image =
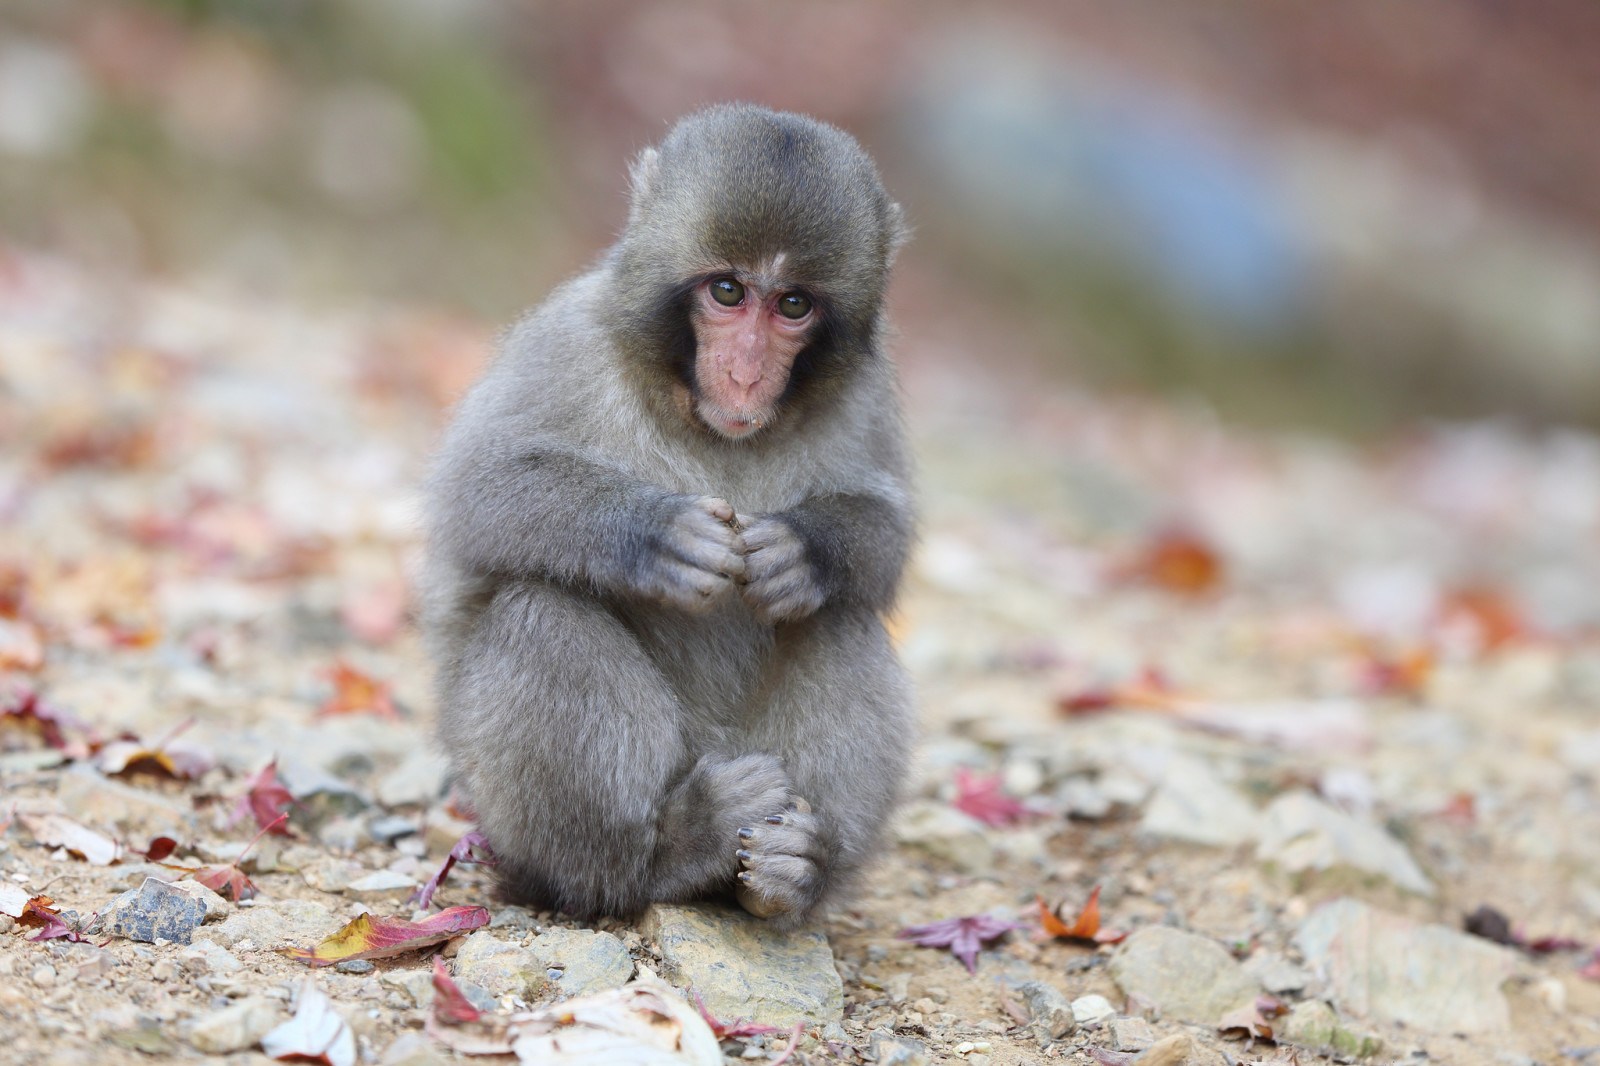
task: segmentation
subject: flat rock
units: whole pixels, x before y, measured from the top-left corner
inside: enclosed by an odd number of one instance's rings
[[[127,890],[112,900],[102,911],[96,926],[117,937],[148,943],[161,939],[188,946],[205,918],[206,904],[203,899],[173,884],[148,877],[139,888]]]
[[[1379,826],[1335,808],[1301,789],[1280,794],[1262,813],[1257,861],[1270,862],[1292,873],[1343,867],[1383,877],[1401,888],[1424,895],[1434,895],[1435,888],[1404,846]]]
[[[247,940],[257,949],[275,949],[287,941],[299,943],[319,940],[346,924],[318,902],[285,899],[240,909],[237,913],[217,924],[203,927],[195,936],[199,939],[210,940],[230,949]]]
[[[184,969],[196,974],[223,974],[237,972],[243,968],[243,964],[224,947],[211,941],[200,940],[178,953],[178,962]]]
[[[1139,1017],[1115,1017],[1107,1023],[1107,1033],[1112,1050],[1124,1052],[1142,1051],[1150,1047],[1156,1040],[1148,1022]]]
[[[426,969],[418,970],[393,970],[380,973],[379,980],[382,986],[399,993],[411,1002],[413,1008],[428,1009],[433,1002],[434,992],[431,971]]]
[[[1301,992],[1315,985],[1315,977],[1308,970],[1279,954],[1271,952],[1257,952],[1242,964],[1244,970],[1259,981],[1265,991],[1275,994]]]
[[[359,869],[353,863],[330,856],[321,858],[300,869],[300,877],[310,887],[327,893],[340,893],[349,887]]]
[[[192,1023],[187,1032],[187,1041],[200,1051],[212,1054],[225,1054],[253,1047],[268,1032],[286,1020],[285,1013],[275,1001],[261,997],[249,997],[231,1006],[204,1016]]]
[[[1063,993],[1052,985],[1042,981],[1028,981],[1017,985],[1015,989],[1028,1013],[1030,1031],[1035,1040],[1041,1044],[1067,1036],[1076,1029],[1077,1021],[1072,1006]]]
[[[757,1023],[785,1027],[802,1020],[821,1024],[842,1019],[843,989],[826,937],[816,929],[783,933],[761,919],[727,907],[656,905],[647,911],[642,924],[642,932],[655,940],[661,952],[666,979],[703,997],[707,1010],[720,1019],[746,1018]]]
[[[105,777],[83,763],[76,763],[60,776],[57,787],[57,798],[64,810],[74,818],[88,825],[116,827],[119,838],[147,840],[162,835],[191,840],[194,835],[194,814],[190,805],[151,791],[134,787]]]
[[[975,873],[991,870],[994,860],[994,846],[983,823],[946,804],[921,801],[906,805],[895,822],[896,838],[900,844],[915,848],[933,857],[947,861],[965,873]]]
[[[1141,833],[1162,838],[1215,846],[1232,846],[1255,839],[1259,814],[1243,797],[1219,778],[1202,761],[1184,756],[1173,756],[1146,807],[1140,826]]]
[[[1164,926],[1153,926],[1134,932],[1118,949],[1109,963],[1109,973],[1126,995],[1140,995],[1158,1007],[1164,1015],[1207,1025],[1215,1023],[1225,1013],[1252,1001],[1261,989],[1256,980],[1245,973],[1225,948],[1210,938]]]
[[[875,1030],[870,1034],[869,1045],[874,1061],[880,1066],[930,1066],[933,1060],[926,1046],[917,1040],[897,1036],[885,1030]]]
[[[590,930],[553,927],[533,939],[527,948],[544,968],[549,988],[568,996],[620,988],[633,977],[634,962],[623,942],[609,933]]]
[[[1510,1027],[1510,1008],[1500,986],[1517,972],[1518,958],[1510,949],[1441,925],[1417,923],[1351,899],[1339,899],[1319,907],[1301,925],[1292,941],[1310,967],[1324,982],[1336,1006],[1344,1013],[1371,1021],[1397,1023],[1428,1032],[1471,1034],[1504,1031]]]
[[[379,870],[349,882],[344,890],[345,894],[361,898],[382,897],[404,892],[408,893],[416,888],[417,882],[411,877],[389,870]]]
[[[1116,1009],[1105,996],[1097,994],[1087,994],[1072,1001],[1070,1007],[1076,1023],[1080,1025],[1096,1025],[1116,1015]]]
[[[439,753],[422,747],[409,752],[397,768],[380,778],[376,786],[376,796],[379,802],[386,806],[429,805],[443,796],[448,772],[448,761]]]
[[[454,961],[454,976],[478,986],[495,997],[509,993],[528,999],[538,997],[547,982],[546,967],[531,950],[498,938],[488,930],[478,930],[467,937],[459,949]]]
[[[1382,1047],[1382,1041],[1376,1036],[1355,1030],[1342,1020],[1332,1007],[1319,1000],[1308,1000],[1296,1004],[1282,1021],[1275,1025],[1275,1035],[1280,1042],[1293,1044],[1321,1054],[1355,1058],[1367,1058],[1378,1053]]]

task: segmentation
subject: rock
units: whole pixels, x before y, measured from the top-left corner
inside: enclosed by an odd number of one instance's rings
[[[1097,994],[1088,994],[1072,1001],[1071,1010],[1076,1023],[1083,1026],[1096,1025],[1116,1015],[1116,1009],[1105,997]]]
[[[334,857],[323,857],[300,869],[301,879],[310,887],[327,893],[340,893],[349,887],[359,868],[348,862]]]
[[[1344,867],[1385,877],[1401,888],[1424,895],[1432,895],[1436,890],[1406,848],[1379,826],[1357,818],[1322,801],[1303,790],[1293,790],[1277,797],[1262,815],[1257,860],[1274,863],[1290,873]]]
[[[262,997],[249,997],[233,1005],[197,1019],[188,1029],[186,1040],[200,1051],[212,1054],[224,1054],[252,1047],[268,1032],[283,1022],[286,1017],[278,1002]]]
[[[398,1037],[383,1053],[380,1060],[381,1066],[447,1066],[453,1059],[446,1057],[428,1037],[419,1034],[407,1033]]]
[[[1224,1057],[1220,1052],[1204,1047],[1190,1034],[1182,1033],[1164,1038],[1151,1046],[1134,1060],[1135,1066],[1228,1066],[1231,1060]]]
[[[140,1027],[115,1031],[106,1036],[110,1043],[120,1047],[141,1052],[145,1055],[170,1060],[170,1056],[177,1050],[172,1041],[157,1028]]]
[[[778,931],[765,921],[727,907],[656,905],[647,910],[640,931],[655,940],[661,952],[664,976],[679,987],[689,988],[702,997],[708,1010],[719,1019],[747,1018],[757,1023],[786,1027],[798,1021],[821,1023],[842,1020],[843,988],[826,938],[819,930]]]
[[[1331,1006],[1319,1000],[1309,1000],[1295,1004],[1287,1016],[1275,1025],[1275,1033],[1279,1041],[1289,1043],[1326,1055],[1337,1055],[1343,1057],[1366,1058],[1376,1054],[1381,1050],[1382,1042],[1377,1036],[1354,1031],[1343,1023]]]
[[[449,763],[438,752],[424,748],[417,748],[408,754],[397,768],[381,778],[376,785],[376,798],[384,806],[428,805],[444,795]]]
[[[365,821],[358,817],[332,817],[323,822],[316,830],[317,840],[326,847],[341,854],[348,854],[355,851],[369,840]]]
[[[1030,1031],[1034,1039],[1041,1044],[1070,1035],[1076,1028],[1076,1018],[1072,1005],[1060,991],[1050,984],[1040,981],[1028,981],[1017,985],[1015,989],[1028,1013]]]
[[[522,906],[510,905],[497,910],[491,919],[488,928],[492,929],[507,928],[516,930],[533,931],[539,926],[532,912]]]
[[[1110,1045],[1115,1050],[1125,1052],[1142,1051],[1153,1045],[1155,1041],[1154,1035],[1148,1023],[1141,1017],[1116,1017],[1107,1022],[1107,1032]]]
[[[1152,926],[1134,932],[1115,952],[1109,964],[1109,973],[1126,995],[1138,995],[1156,1005],[1167,1016],[1209,1025],[1229,1011],[1251,1002],[1261,989],[1222,946],[1210,938],[1164,926]]]
[[[136,788],[105,777],[80,761],[59,776],[57,799],[71,816],[89,825],[116,826],[119,838],[145,840],[164,835],[180,839],[194,839],[194,814],[190,805],[147,790]]]
[[[394,970],[381,973],[379,979],[381,985],[399,993],[411,1002],[415,1008],[426,1009],[431,1006],[434,995],[431,970]]]
[[[898,1037],[886,1030],[874,1030],[869,1036],[869,1046],[874,1061],[880,1066],[929,1066],[932,1060],[926,1047],[920,1042],[913,1039]]]
[[[346,959],[335,964],[335,970],[342,973],[353,974],[363,974],[372,972],[376,967],[370,960],[362,959]]]
[[[1191,757],[1176,755],[1171,758],[1140,823],[1140,832],[1152,836],[1214,846],[1233,846],[1253,839],[1257,830],[1258,813],[1246,800],[1218,778],[1206,764]]]
[[[204,908],[203,921],[207,923],[224,920],[238,910],[237,905],[213,890],[197,881],[186,878],[168,883],[173,889],[200,901]]]
[[[531,1000],[539,995],[547,982],[546,967],[531,950],[502,940],[487,930],[478,930],[466,938],[454,959],[454,973],[458,979],[471,982],[496,997],[509,993]]]
[[[221,974],[237,972],[243,968],[243,964],[225,948],[211,941],[201,940],[182,950],[177,957],[179,963],[184,969],[196,974]]]
[[[402,837],[416,834],[420,828],[417,822],[412,819],[399,815],[387,815],[374,818],[368,823],[368,833],[377,843],[390,844]]]
[[[1257,980],[1266,991],[1275,995],[1279,994],[1304,991],[1315,983],[1315,978],[1309,971],[1279,954],[1270,952],[1257,952],[1242,964],[1245,971]]]
[[[994,860],[994,848],[986,829],[981,822],[948,805],[929,801],[919,801],[907,805],[900,813],[895,824],[896,838],[900,844],[915,848],[931,856],[948,862],[967,874],[991,870]]]
[[[207,906],[202,899],[169,883],[149,877],[138,889],[130,889],[116,897],[102,910],[96,927],[124,939],[153,943],[159,938],[178,944],[188,945],[204,920]]]
[[[315,942],[346,924],[319,903],[289,899],[276,902],[247,907],[220,923],[202,928],[196,935],[199,939],[214,941],[229,949],[247,940],[257,949],[275,949],[286,941]]]
[[[589,930],[552,927],[533,939],[528,949],[545,969],[550,988],[568,996],[619,988],[633,978],[634,962],[627,949],[618,938],[608,933]]]
[[[1500,986],[1517,972],[1518,957],[1506,948],[1441,925],[1423,925],[1350,899],[1339,899],[1317,908],[1301,925],[1292,942],[1313,972],[1320,977],[1341,1012],[1371,1021],[1400,1024],[1427,1032],[1471,1034],[1502,1031],[1510,1027],[1510,1009]]]
[[[345,893],[362,899],[390,896],[399,893],[411,893],[417,886],[417,882],[411,877],[389,870],[379,870],[352,881],[345,888]]]

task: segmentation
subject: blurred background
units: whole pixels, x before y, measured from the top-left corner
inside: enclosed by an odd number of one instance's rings
[[[11,247],[64,255],[108,283],[152,276],[323,306],[410,305],[438,330],[485,331],[505,322],[608,244],[624,217],[625,161],[677,116],[707,102],[738,98],[811,113],[854,131],[877,156],[917,230],[897,281],[894,307],[908,340],[955,324],[974,370],[1012,360],[1104,387],[1194,396],[1233,419],[1367,435],[1417,417],[1507,415],[1529,424],[1600,419],[1600,8],[1588,0],[1287,5],[1258,0],[1200,7],[1174,2],[823,2],[731,5],[705,0],[494,3],[480,0],[9,0],[0,11],[0,232]]]

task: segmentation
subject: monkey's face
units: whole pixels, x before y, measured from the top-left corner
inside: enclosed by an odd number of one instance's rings
[[[770,422],[788,383],[796,359],[814,332],[817,314],[809,294],[786,284],[776,273],[784,258],[780,253],[768,269],[757,272],[733,271],[700,282],[692,296],[691,315],[696,342],[694,370],[697,416],[715,432],[729,439],[744,439]]]

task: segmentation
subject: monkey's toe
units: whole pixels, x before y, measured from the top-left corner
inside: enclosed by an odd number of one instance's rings
[[[735,854],[742,868],[737,875],[736,898],[745,909],[758,917],[771,918],[807,909],[820,895],[824,850],[819,836],[817,822],[808,802],[796,795],[779,811],[766,816],[760,824],[741,828],[737,833],[738,845]]]

